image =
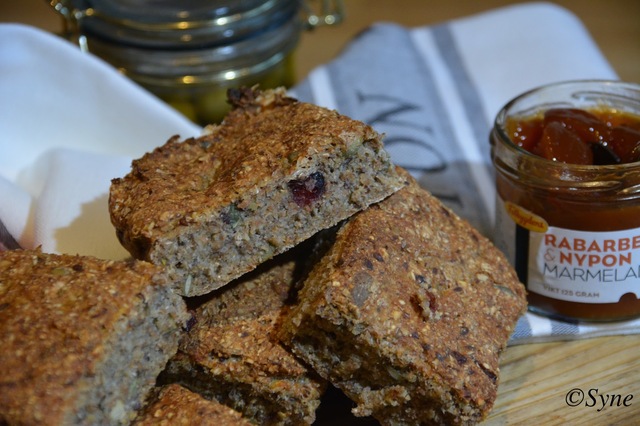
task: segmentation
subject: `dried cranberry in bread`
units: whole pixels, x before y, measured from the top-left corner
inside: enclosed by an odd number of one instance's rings
[[[185,296],[201,295],[224,285],[268,259],[394,192],[402,185],[379,135],[368,125],[323,108],[286,97],[283,90],[262,91],[246,89],[230,91],[230,101],[235,107],[219,126],[212,126],[208,135],[182,141],[175,137],[162,146],[132,163],[132,171],[125,177],[113,180],[110,193],[110,213],[120,241],[134,256],[163,266],[176,286],[175,290]]]
[[[526,305],[525,290],[505,258],[490,242],[406,175],[407,186],[386,199],[353,216],[338,232],[334,243],[310,273],[299,295],[299,302],[282,322],[281,339],[293,352],[358,404],[353,413],[359,416],[372,415],[384,425],[407,424],[473,424],[485,418],[496,398],[499,375],[499,356]]]

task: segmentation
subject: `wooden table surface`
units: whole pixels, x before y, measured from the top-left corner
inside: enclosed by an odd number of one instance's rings
[[[640,425],[640,335],[598,338],[577,341],[522,345],[508,348],[503,356],[498,400],[486,425]],[[303,35],[298,56],[297,70],[299,78],[303,78],[312,68],[333,58],[345,43],[373,22],[384,20],[411,26],[429,25],[512,3],[508,1],[485,0],[347,0],[346,19],[340,26],[333,28],[320,28],[313,33]],[[623,80],[640,82],[640,0],[573,0],[555,2],[574,12],[583,22],[607,58]],[[52,31],[59,31],[59,21],[44,1],[36,0],[3,1],[0,5],[0,22],[21,22]],[[608,402],[603,409],[602,402],[604,397]]]

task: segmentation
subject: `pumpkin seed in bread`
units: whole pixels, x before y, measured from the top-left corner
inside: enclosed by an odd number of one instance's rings
[[[134,162],[130,174],[112,181],[109,202],[111,217],[120,241],[136,257],[164,267],[179,294],[193,296],[205,294],[230,282],[265,261],[389,195],[400,187],[401,182],[383,146],[381,136],[368,125],[323,108],[287,97],[283,90],[262,91],[247,89],[230,91],[230,101],[235,106],[220,125],[212,126],[208,135],[181,141],[176,137]]]

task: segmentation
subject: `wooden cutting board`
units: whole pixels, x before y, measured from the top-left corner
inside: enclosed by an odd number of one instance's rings
[[[596,338],[577,341],[522,345],[508,348],[503,356],[501,365],[501,383],[495,407],[485,425],[499,425],[640,425],[640,335]]]

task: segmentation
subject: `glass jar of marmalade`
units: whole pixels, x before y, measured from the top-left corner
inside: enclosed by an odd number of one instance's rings
[[[490,137],[492,157],[496,172],[497,201],[495,242],[512,262],[520,279],[527,286],[530,311],[566,320],[601,321],[621,320],[640,316],[640,85],[614,81],[575,81],[558,83],[531,90],[510,101],[498,113]]]
[[[314,8],[299,0],[100,0],[53,0],[49,3],[63,18],[64,34],[78,44],[81,49],[101,57],[127,76],[174,107],[195,122],[203,125],[219,122],[227,112],[226,91],[231,87],[259,85],[264,88],[293,85],[295,81],[293,55],[302,30],[321,25],[333,25],[339,23],[343,17],[342,0],[323,2],[319,16],[314,13]]]

